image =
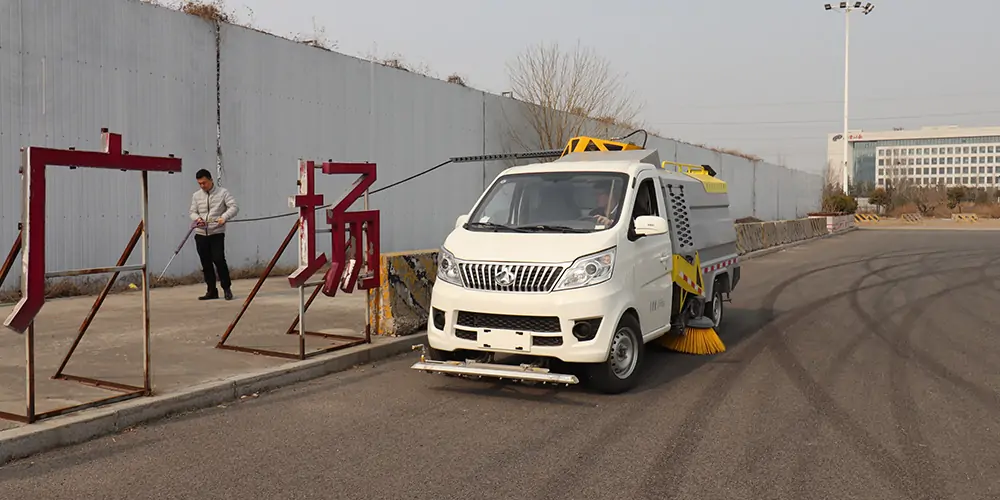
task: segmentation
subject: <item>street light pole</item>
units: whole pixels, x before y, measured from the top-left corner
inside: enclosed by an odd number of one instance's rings
[[[842,186],[845,194],[850,195],[849,190],[849,146],[850,146],[848,121],[849,113],[849,69],[850,35],[850,18],[851,8],[844,9],[845,29],[844,70],[843,134],[844,138],[842,180]]]
[[[866,16],[875,8],[874,4],[868,2],[863,5],[859,0],[852,2],[840,2],[839,8],[835,8],[830,4],[824,4],[825,10],[832,10],[843,11],[845,20],[844,78],[844,98],[843,121],[843,142],[844,140],[842,175],[841,185],[845,194],[849,194],[849,151],[850,147],[848,118],[849,116],[849,64],[850,42],[850,14],[855,10],[861,10]]]

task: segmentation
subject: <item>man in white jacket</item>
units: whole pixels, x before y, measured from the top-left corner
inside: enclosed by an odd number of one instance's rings
[[[207,289],[207,293],[198,300],[210,300],[219,298],[216,282],[217,273],[226,300],[232,300],[231,281],[225,254],[225,224],[237,215],[238,207],[235,199],[227,189],[215,185],[209,170],[201,169],[195,174],[200,189],[193,194],[190,209],[190,219],[196,223],[195,236],[196,247],[200,258]]]

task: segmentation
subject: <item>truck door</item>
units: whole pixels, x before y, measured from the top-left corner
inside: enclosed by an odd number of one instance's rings
[[[661,235],[639,237],[633,233],[635,218],[644,215],[653,215],[666,218],[666,209],[661,195],[658,176],[652,172],[644,172],[638,176],[639,183],[630,216],[629,242],[633,247],[634,262],[633,271],[633,279],[643,335],[648,335],[670,327],[672,280],[669,262],[672,253],[669,232]]]

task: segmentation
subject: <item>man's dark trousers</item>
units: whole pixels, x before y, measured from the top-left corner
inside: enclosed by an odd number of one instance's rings
[[[216,286],[216,273],[223,289],[230,290],[231,284],[230,276],[225,256],[225,233],[210,235],[195,235],[196,248],[203,268],[204,277],[209,296],[218,296],[218,290]]]

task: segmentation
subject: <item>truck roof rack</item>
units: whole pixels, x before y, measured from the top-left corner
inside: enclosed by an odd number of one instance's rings
[[[640,150],[645,149],[632,143],[619,142],[584,136],[572,138],[562,152],[562,156],[575,152],[600,151],[613,151]]]

